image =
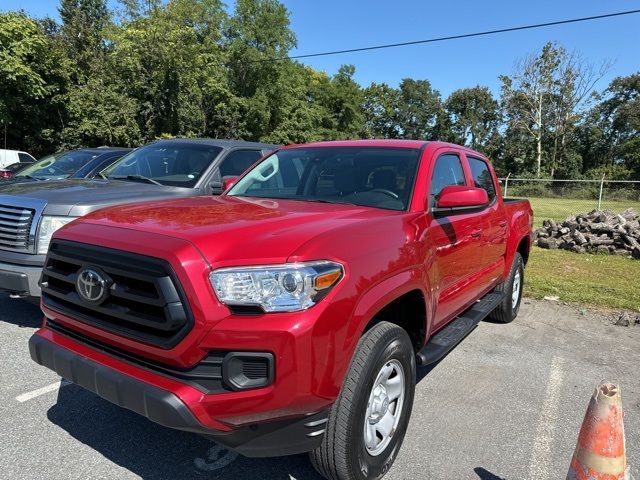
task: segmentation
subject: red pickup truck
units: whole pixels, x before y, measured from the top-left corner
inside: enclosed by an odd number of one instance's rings
[[[371,140],[330,142],[284,147],[258,162],[219,197],[182,199],[107,208],[76,220],[54,234],[41,280],[44,324],[30,339],[30,354],[36,362],[108,400],[166,426],[202,434],[247,456],[273,456],[310,452],[313,465],[329,479],[379,479],[392,465],[407,429],[415,391],[416,366],[437,362],[487,316],[499,322],[512,322],[519,310],[525,266],[531,245],[532,211],[527,201],[504,201],[492,166],[483,155],[463,147],[440,142]]]

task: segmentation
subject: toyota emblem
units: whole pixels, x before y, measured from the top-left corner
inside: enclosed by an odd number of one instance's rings
[[[76,287],[77,292],[83,300],[89,303],[99,303],[105,299],[107,295],[110,281],[104,273],[92,268],[83,268],[79,273],[77,278]]]

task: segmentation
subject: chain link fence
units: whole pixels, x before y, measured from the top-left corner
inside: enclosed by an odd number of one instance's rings
[[[529,200],[534,212],[535,226],[540,226],[545,219],[563,220],[570,216],[574,216],[580,213],[587,213],[595,209],[602,210],[610,210],[616,213],[620,213],[629,208],[633,208],[640,212],[640,181],[615,181],[603,179],[597,180],[565,180],[513,178],[509,177],[500,178],[504,198],[525,198]]]

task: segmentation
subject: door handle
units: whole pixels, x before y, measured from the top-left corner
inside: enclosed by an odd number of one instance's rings
[[[475,230],[471,232],[471,237],[474,238],[479,238],[481,235],[482,231],[480,230]]]
[[[505,228],[507,225],[507,221],[503,221],[505,220],[499,222],[499,226],[502,228]]]

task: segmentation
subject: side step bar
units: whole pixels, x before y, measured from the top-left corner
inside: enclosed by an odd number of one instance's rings
[[[486,317],[503,301],[505,295],[493,292],[486,295],[458,317],[436,333],[420,351],[416,355],[418,365],[428,365],[437,362],[442,358],[463,339]]]

